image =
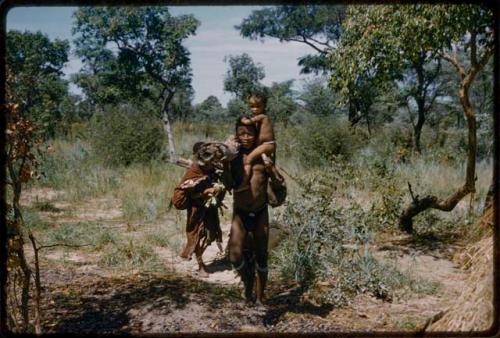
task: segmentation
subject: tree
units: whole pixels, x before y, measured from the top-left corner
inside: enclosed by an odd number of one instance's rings
[[[192,103],[194,95],[194,91],[191,86],[189,87],[178,91],[174,97],[171,103],[172,118],[178,120],[184,120],[190,117],[194,114],[194,109]]]
[[[374,86],[382,86],[388,82],[397,80],[401,90],[401,98],[407,108],[414,131],[414,148],[417,152],[421,153],[421,131],[433,104],[440,91],[436,81],[441,68],[441,63],[435,50],[429,50],[426,45],[414,45],[415,39],[413,34],[398,34],[399,27],[406,27],[409,32],[422,23],[417,20],[410,20],[406,17],[394,15],[395,6],[352,6],[347,12],[347,18],[344,23],[344,33],[337,47],[332,50],[331,61],[333,72],[331,84],[335,88],[345,94],[350,83],[354,83],[360,74],[368,75]]]
[[[34,33],[30,32],[8,31],[6,39],[6,63],[13,75],[7,79],[13,101],[18,104],[18,112],[22,117],[30,119],[45,136],[53,136],[57,123],[62,119],[61,102],[68,96],[68,82],[62,78],[62,68],[68,60],[69,42],[65,40],[57,40],[52,41],[45,35],[40,32]]]
[[[266,110],[267,114],[271,117],[273,121],[279,122],[283,122],[287,123],[290,116],[294,114],[297,110],[298,106],[294,99],[294,93],[292,89],[293,80],[289,80],[279,83],[272,83],[268,90],[268,97]]]
[[[223,116],[223,108],[220,102],[216,96],[210,95],[204,101],[194,107],[194,118],[202,120],[208,120]]]
[[[111,50],[100,50],[98,55],[93,56],[89,56],[90,51],[80,46],[77,50],[77,55],[83,58],[84,64],[81,72],[74,75],[72,81],[80,87],[88,100],[98,109],[103,110],[106,105],[117,105],[125,99],[132,100],[137,97],[146,98],[154,98],[158,93],[159,89],[154,88],[154,83],[147,83],[148,78],[145,73],[141,71],[139,64],[131,62],[125,57],[126,53],[115,56]]]
[[[229,100],[226,107],[227,115],[230,117],[235,119],[242,116],[243,115],[247,115],[249,114],[249,110],[246,102],[238,98],[232,98],[234,99]]]
[[[224,90],[233,93],[238,98],[244,101],[251,92],[262,89],[260,82],[265,76],[263,66],[259,64],[255,64],[252,58],[246,53],[235,56],[226,56],[225,61],[230,65],[224,80]]]
[[[328,69],[327,54],[329,49],[333,47],[336,40],[340,37],[342,30],[341,24],[344,16],[345,8],[342,6],[320,5],[308,5],[306,6],[288,5],[257,10],[253,11],[250,16],[244,19],[240,25],[235,26],[243,37],[252,39],[275,38],[281,41],[304,43],[313,49],[316,53],[307,55],[299,59],[299,64],[302,68],[302,73],[307,73],[324,71]]]
[[[337,109],[336,101],[334,93],[328,86],[324,78],[317,78],[305,83],[302,91],[298,99],[303,102],[304,109],[314,115],[319,116],[330,116],[334,114]]]
[[[170,119],[170,105],[176,93],[190,87],[191,75],[189,52],[182,44],[183,40],[194,34],[200,22],[191,15],[172,16],[166,7],[85,7],[75,11],[73,32],[79,36],[75,39],[78,55],[83,58],[86,74],[94,75],[104,70],[104,75],[97,77],[97,82],[109,90],[106,94],[114,95],[114,85],[121,91],[117,96],[123,100],[128,99],[127,93],[136,96],[144,93],[154,93],[156,87],[159,94],[157,98],[161,101],[160,113],[168,139],[170,160],[175,161],[175,150]],[[88,88],[92,88],[94,77],[87,77]]]
[[[6,265],[8,273],[6,277],[7,284],[9,316],[8,318],[12,332],[23,333],[32,331],[30,320],[30,301],[34,300],[34,330],[37,335],[41,333],[40,297],[41,292],[38,253],[39,247],[35,243],[35,239],[29,227],[25,224],[22,213],[20,201],[23,188],[32,178],[40,177],[37,171],[38,162],[34,154],[34,148],[41,144],[42,139],[36,136],[36,128],[30,119],[21,115],[20,105],[15,104],[11,84],[15,83],[14,76],[7,65],[6,70],[6,102],[4,109],[6,125],[5,132],[5,150],[6,172],[4,184],[8,192],[5,205],[5,229],[7,248],[7,256]],[[26,255],[24,244],[28,235],[34,250],[35,276]],[[31,277],[35,282],[35,295],[30,295]]]
[[[342,23],[345,17],[345,6],[319,5],[309,5],[303,6],[287,5],[253,11],[249,17],[244,19],[240,25],[235,27],[243,37],[254,39],[275,38],[282,42],[296,42],[306,44],[314,50],[314,54],[310,54],[300,58],[298,63],[302,73],[327,73],[331,70],[328,53],[336,44],[343,33]],[[370,109],[376,95],[376,88],[364,77],[350,84],[350,91],[346,93],[347,100],[339,104],[348,103],[348,114],[349,120],[353,126],[364,118],[370,132]]]
[[[349,90],[348,85],[360,74],[369,74],[375,84],[384,82],[395,75],[399,68],[393,65],[402,65],[401,59],[415,60],[423,51],[427,55],[436,55],[453,65],[459,77],[458,96],[467,122],[468,140],[466,176],[464,185],[445,199],[440,199],[435,196],[427,196],[420,198],[414,195],[410,188],[413,201],[403,212],[400,217],[400,227],[406,231],[413,232],[412,217],[429,208],[447,211],[452,210],[461,199],[470,193],[475,193],[475,168],[477,143],[475,110],[470,100],[470,89],[477,75],[488,62],[493,52],[493,21],[492,12],[486,8],[474,5],[391,5],[378,7],[368,6],[356,6],[349,10],[344,27],[344,36],[349,42],[351,33],[363,39],[374,31],[379,32],[373,36],[370,52],[363,51],[363,44],[350,45],[341,43],[338,48],[341,53],[335,52],[332,61],[332,67],[341,67],[343,75],[331,80],[345,92]],[[456,51],[461,48],[467,53],[469,59],[463,61],[458,60]],[[377,23],[384,22],[385,29],[379,31]],[[363,32],[356,22],[363,18]],[[339,66],[341,57],[350,61]]]

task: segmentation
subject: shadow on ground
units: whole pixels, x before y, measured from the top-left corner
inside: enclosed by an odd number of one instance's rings
[[[247,325],[259,331],[273,331],[287,313],[306,314],[323,317],[331,311],[332,306],[316,306],[312,304],[299,302],[303,291],[296,289],[284,293],[276,283],[269,290],[269,298],[265,307],[248,306],[242,301],[240,288],[236,286],[219,286],[189,277],[182,277],[171,275],[155,276],[143,275],[136,275],[125,278],[111,278],[95,280],[80,281],[46,291],[43,309],[44,319],[44,333],[75,333],[82,334],[95,333],[106,334],[180,332],[237,332]],[[286,330],[291,328],[285,325],[278,325]]]

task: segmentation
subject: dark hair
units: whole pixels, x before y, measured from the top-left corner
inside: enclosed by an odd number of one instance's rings
[[[249,102],[250,98],[254,97],[261,101],[265,107],[266,103],[267,105],[267,96],[265,92],[261,91],[256,91],[251,93],[250,93],[247,98],[247,102],[248,100]]]
[[[193,145],[192,152],[193,150],[193,154],[195,154],[199,151],[202,146],[203,146],[204,142],[197,142]]]
[[[257,127],[253,124],[248,125],[243,123],[242,120],[245,116],[242,116],[238,118],[235,125],[235,133],[239,127],[246,127],[250,129],[257,135],[258,133]]]

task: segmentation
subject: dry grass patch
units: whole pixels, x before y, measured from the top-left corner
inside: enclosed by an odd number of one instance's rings
[[[469,246],[461,255],[462,263],[464,268],[468,269],[468,276],[465,281],[465,286],[462,291],[455,304],[446,311],[443,317],[430,326],[429,330],[436,331],[464,331],[469,332],[486,330],[490,328],[493,322],[493,239],[491,235],[491,226],[493,223],[493,213],[490,209],[474,226],[482,229],[486,233],[484,238]]]

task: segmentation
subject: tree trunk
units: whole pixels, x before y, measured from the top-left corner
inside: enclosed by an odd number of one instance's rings
[[[462,74],[459,92],[459,98],[462,105],[467,123],[468,131],[468,141],[467,162],[465,184],[454,193],[445,199],[439,199],[435,196],[428,195],[423,198],[419,199],[418,196],[413,196],[410,185],[410,191],[413,200],[411,204],[404,210],[399,219],[399,225],[401,229],[409,233],[413,233],[413,223],[412,218],[418,214],[430,208],[436,209],[444,211],[449,211],[453,210],[460,200],[467,195],[475,192],[475,169],[477,141],[476,136],[476,122],[474,110],[469,100],[469,89],[472,83],[475,74],[477,73],[478,69],[471,69],[468,75]]]
[[[169,116],[169,104],[173,97],[174,93],[173,91],[168,91],[164,98],[162,109],[162,117],[163,121],[164,129],[167,135],[168,141],[169,160],[171,163],[175,163],[175,159],[176,153],[175,149],[174,140],[171,124]]]
[[[414,149],[417,153],[421,154],[421,147],[420,142],[422,129],[425,122],[425,98],[426,96],[424,67],[425,61],[425,54],[420,56],[419,61],[414,64],[415,72],[416,70],[418,84],[417,85],[417,90],[416,94],[414,98],[417,104],[417,122],[414,126]]]
[[[420,154],[421,154],[421,141],[420,143],[421,137],[421,133],[423,126],[425,122],[425,112],[423,108],[421,109],[419,104],[418,113],[418,117],[417,122],[414,126],[414,147],[416,152]]]

